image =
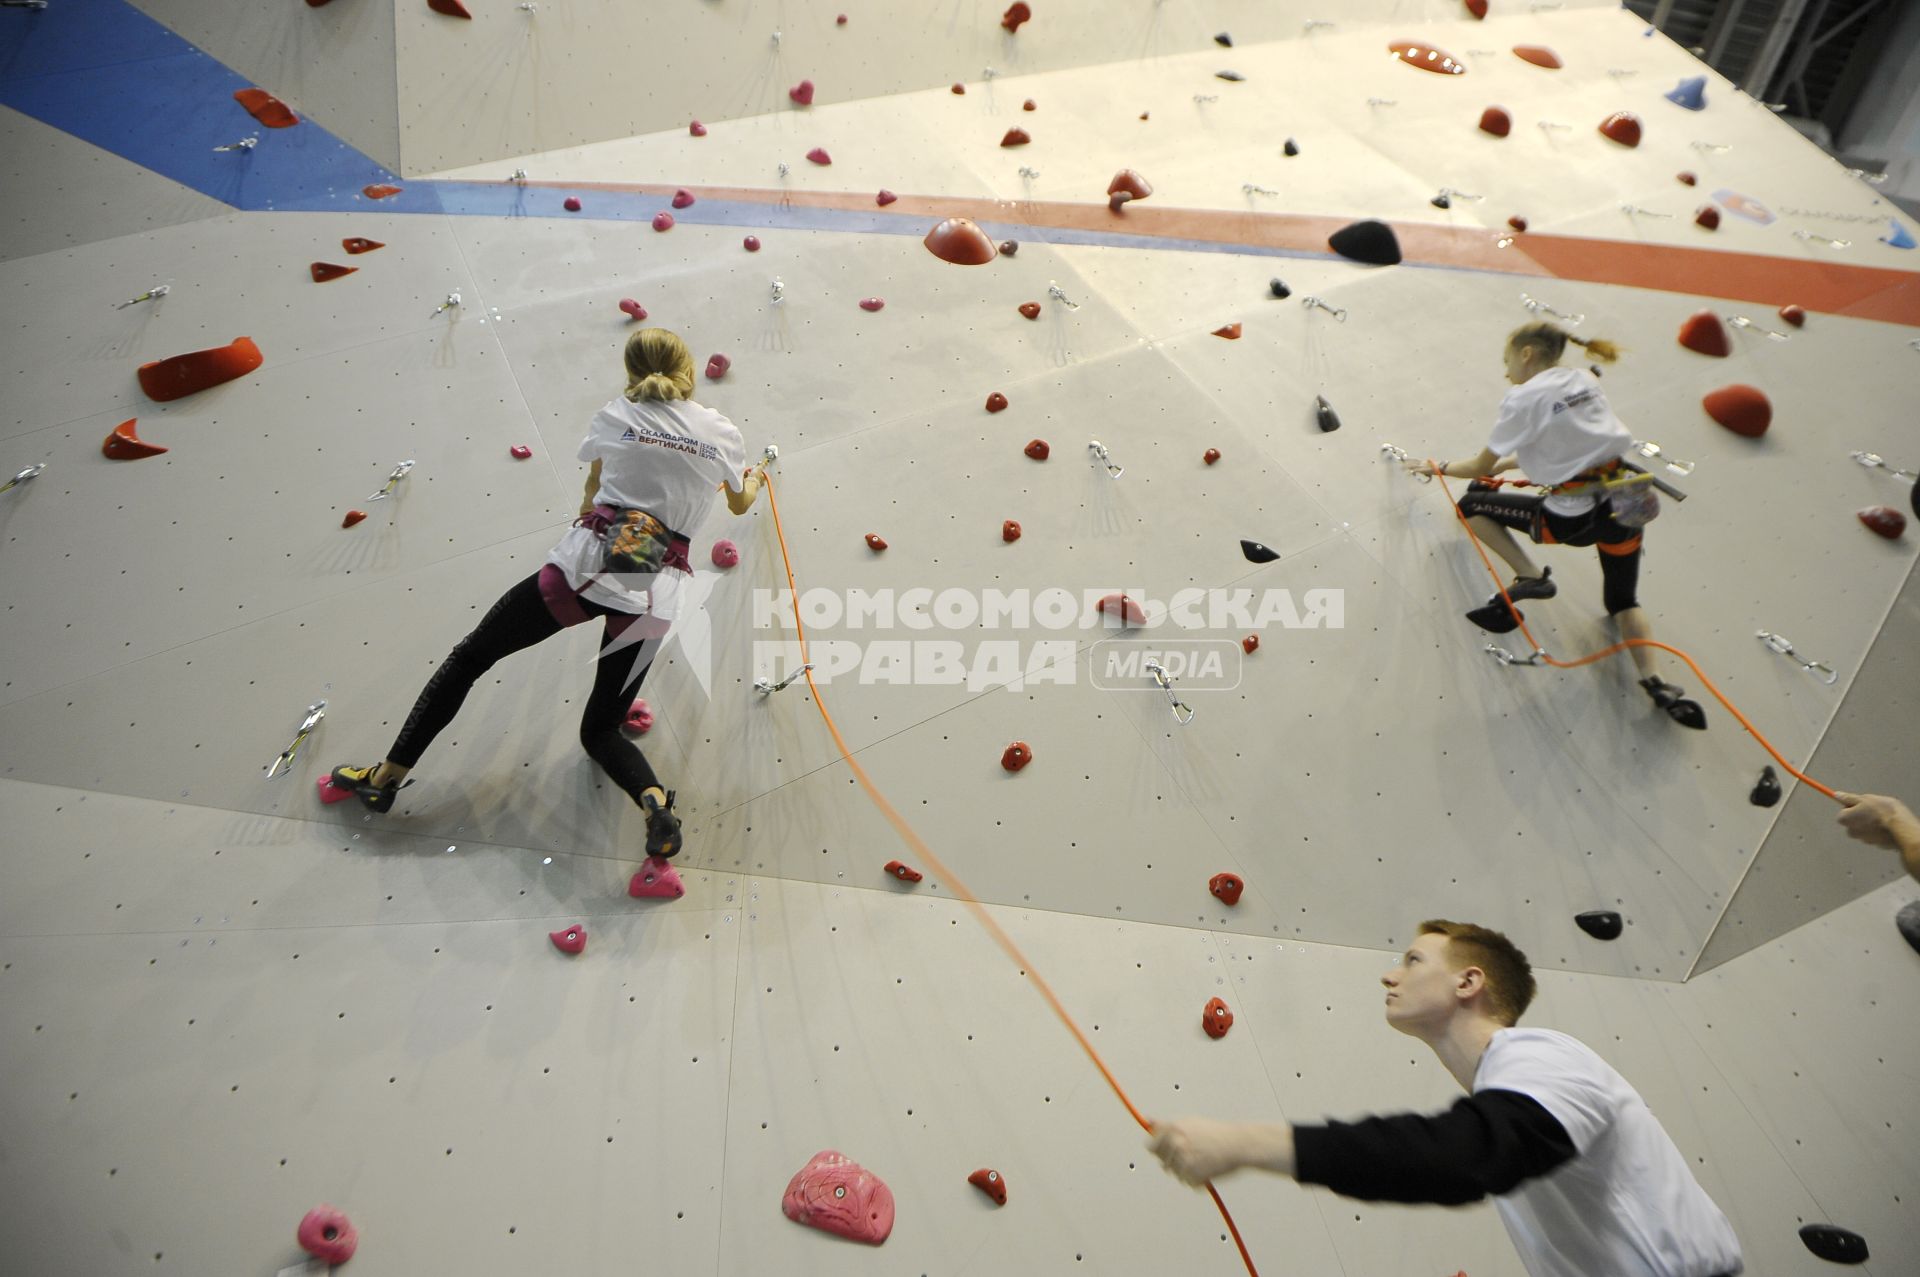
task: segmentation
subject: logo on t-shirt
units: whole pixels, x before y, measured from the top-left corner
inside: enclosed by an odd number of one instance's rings
[[[620,440],[622,442],[634,442],[638,440],[638,434],[632,427],[628,427],[623,433]]]
[[[1550,415],[1557,415],[1565,410],[1567,406],[1563,401],[1555,401],[1551,408]]]

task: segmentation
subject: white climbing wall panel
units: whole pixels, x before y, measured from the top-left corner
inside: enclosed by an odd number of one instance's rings
[[[953,874],[991,905],[1145,1111],[1309,1120],[1450,1101],[1453,1086],[1423,1049],[1380,1024],[1377,977],[1425,916],[1469,917],[1510,931],[1543,974],[1535,1022],[1583,1036],[1637,1083],[1743,1236],[1750,1273],[1817,1273],[1793,1229],[1830,1220],[1867,1234],[1878,1274],[1920,1266],[1912,1140],[1920,985],[1889,916],[1920,890],[1830,829],[1831,809],[1748,805],[1764,755],[1710,699],[1705,736],[1654,717],[1621,658],[1570,671],[1498,666],[1461,615],[1492,588],[1440,496],[1381,460],[1382,443],[1459,459],[1480,448],[1502,389],[1497,353],[1530,294],[1628,347],[1603,384],[1635,432],[1698,466],[1651,532],[1641,590],[1662,638],[1687,650],[1786,755],[1832,785],[1900,786],[1898,770],[1829,775],[1819,747],[1846,728],[1845,760],[1901,757],[1894,716],[1841,708],[1901,702],[1861,674],[1915,565],[1913,542],[1872,539],[1851,511],[1905,492],[1846,460],[1855,448],[1911,463],[1912,327],[1881,318],[1916,273],[1870,190],[1714,77],[1697,117],[1659,97],[1696,63],[1606,5],[1465,21],[1453,3],[1355,5],[1309,35],[1304,6],[1051,6],[1009,43],[991,5],[948,5],[909,29],[862,10],[690,1],[652,22],[609,4],[480,5],[467,25],[404,2],[312,10],[339,31],[391,16],[406,168],[488,183],[528,168],[484,213],[232,213],[65,251],[53,214],[25,208],[0,285],[13,310],[0,470],[52,466],[0,500],[0,817],[10,836],[0,915],[0,1225],[23,1272],[271,1272],[296,1262],[292,1225],[322,1199],[347,1209],[364,1235],[354,1272],[1239,1272],[1210,1204],[1162,1177],[1130,1120],[1030,986],[954,898]],[[1019,652],[967,682],[830,679],[824,694],[851,748],[948,867],[910,889],[879,870],[910,852],[856,786],[802,684],[765,698],[750,686],[792,642],[765,602],[786,584],[771,506],[711,518],[694,547],[708,604],[649,674],[647,752],[688,815],[684,900],[628,900],[644,824],[575,741],[595,643],[577,630],[490,672],[387,818],[314,801],[327,765],[375,757],[438,662],[500,591],[535,567],[578,505],[583,423],[621,384],[622,296],[734,368],[698,396],[780,450],[779,515],[802,591],[1117,591],[1164,602],[1182,588],[1339,593],[1338,627],[1267,627],[1230,688],[1180,687],[1197,716],[1181,728],[1151,682],[1098,683],[1098,625],[911,628],[936,607],[905,605],[891,631],[808,613],[816,657],[912,639]],[[1265,1274],[1518,1273],[1493,1211],[1384,1209],[1244,1179],[1222,1188]],[[1751,274],[1746,254],[1888,272],[1851,315],[1817,313],[1789,343],[1738,330],[1726,361],[1675,346],[1680,320],[1701,307],[1775,327],[1776,304],[1613,279],[1662,246]],[[875,1253],[795,1228],[777,1213],[786,1178],[829,1146],[883,1174],[901,1203],[894,1237]],[[142,4],[234,66],[287,67],[304,46],[283,15]],[[1557,656],[1608,644],[1591,553],[1545,549],[1563,593],[1525,610]],[[267,356],[250,377],[167,405],[144,398],[134,368],[245,333]],[[1022,247],[979,270],[941,264],[919,239],[946,212],[970,213]],[[1364,215],[1400,225],[1410,261],[1382,270],[1324,256],[1325,230]],[[1775,427],[1755,443],[1714,426],[1697,401],[1730,381],[1765,387]],[[1491,243],[1512,213],[1585,244],[1554,273]],[[310,84],[288,101],[373,154],[377,100],[330,108]],[[1381,45],[1405,34],[1470,58],[1458,81],[1392,66]],[[1691,210],[1724,186],[1782,215],[1700,231]],[[1804,900],[1809,873],[1749,871],[1763,847],[1855,875]],[[260,774],[319,697],[329,714],[286,780]],[[106,462],[98,441],[129,416],[167,455]],[[1111,218],[1100,192],[1123,165],[1155,182],[1154,198]],[[1828,688],[1753,640],[1775,630],[1840,671]],[[1622,911],[1627,933],[1605,946],[1571,922],[1595,907]],[[1636,152],[1593,133],[1618,108],[1648,122]],[[1005,1172],[1013,1200],[996,1211],[964,1181],[978,1165]],[[701,192],[669,234],[647,225],[676,185]],[[1547,73],[1503,52],[1525,41],[1558,47],[1569,68]],[[1217,993],[1240,1019],[1217,1044],[1195,1022]],[[566,960],[545,933],[584,920],[588,953]],[[1472,128],[1493,100],[1517,122],[1504,143]],[[1228,617],[1196,634],[1232,652],[1251,626]],[[1236,909],[1204,893],[1223,869],[1248,880]],[[54,134],[62,173],[86,174],[91,149]],[[350,260],[359,273],[316,287],[309,261]],[[713,93],[710,136],[688,137],[689,103]],[[388,502],[367,501],[401,459],[418,463]],[[705,568],[719,535],[743,550],[730,574]],[[802,73],[822,86],[806,113],[784,99]],[[1013,739],[1036,753],[1017,777],[998,766]],[[1316,394],[1341,414],[1339,433],[1314,428]],[[1443,228],[1484,228],[1456,261]],[[162,277],[163,302],[112,307]],[[1326,220],[1288,238],[1270,213]],[[1088,464],[1097,437],[1125,474]],[[388,247],[342,259],[353,234]]]

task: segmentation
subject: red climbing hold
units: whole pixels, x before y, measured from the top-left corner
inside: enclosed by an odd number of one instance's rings
[[[1020,314],[1030,320],[1037,320],[1043,307],[1037,302],[1027,302],[1021,304],[1018,308]]]
[[[731,365],[730,358],[724,354],[717,353],[711,356],[705,367],[705,376],[710,380],[716,381],[724,377],[729,370]]]
[[[1637,147],[1642,139],[1642,124],[1639,118],[1631,112],[1614,112],[1604,119],[1598,127],[1600,133],[1616,143],[1629,148]]]
[[[848,16],[843,13],[836,16],[836,25],[845,26],[848,21]]]
[[[1121,169],[1111,180],[1107,189],[1110,211],[1119,212],[1124,204],[1132,200],[1145,199],[1153,193],[1152,184],[1132,169]]]
[[[1708,230],[1715,230],[1720,226],[1721,216],[1719,209],[1710,203],[1699,208],[1694,219],[1696,224]]]
[[[1693,186],[1697,184],[1697,175],[1691,171],[1683,171],[1675,175],[1676,179],[1683,184]]]
[[[356,509],[350,509],[343,518],[342,529],[351,528],[368,517],[367,512]]]
[[[351,1259],[357,1247],[357,1232],[345,1214],[332,1206],[322,1204],[308,1212],[297,1227],[296,1243],[310,1255],[331,1265],[344,1263]]]
[[[1007,148],[1021,146],[1031,143],[1031,136],[1023,129],[1015,127],[1007,129],[1001,140],[1000,147]]]
[[[384,242],[374,241],[361,237],[349,237],[342,240],[343,249],[350,255],[358,255],[385,247]]]
[[[1438,74],[1463,75],[1467,69],[1464,64],[1441,51],[1423,43],[1402,41],[1389,44],[1388,48],[1397,60],[1416,68]]]
[[[1018,540],[1022,534],[1021,524],[1014,520],[1004,520],[1002,530],[1003,542],[1010,543]]]
[[[114,428],[102,443],[102,452],[107,458],[118,460],[134,460],[167,453],[168,448],[139,439],[135,430],[137,418],[127,420]]]
[[[578,197],[568,196],[563,201],[563,210],[571,212],[577,212],[582,210],[582,203]]]
[[[644,307],[634,299],[627,298],[621,300],[618,305],[619,309],[626,314],[634,321],[644,321],[649,314]]]
[[[576,955],[584,951],[586,946],[587,936],[584,926],[577,925],[549,933],[549,940],[562,952]]]
[[[403,188],[387,184],[374,184],[363,187],[363,194],[368,198],[374,200],[384,199],[401,193]]]
[[[234,92],[233,97],[264,127],[276,129],[290,127],[299,123],[298,117],[279,99],[259,88],[248,88]]]
[[[1032,761],[1032,751],[1024,741],[1016,741],[1006,747],[1001,758],[1002,768],[1009,772],[1019,772]]]
[[[516,459],[521,460],[531,459],[532,453],[531,448],[525,445],[518,444],[510,446],[510,455]]]
[[[883,207],[897,201],[898,196],[890,190],[883,188],[876,195],[876,205]]]
[[[684,886],[678,874],[665,859],[657,857],[647,857],[643,862],[641,869],[632,876],[629,885],[629,896],[635,898],[677,898],[684,895]]]
[[[1714,357],[1727,357],[1731,352],[1731,341],[1724,325],[1717,314],[1711,310],[1703,309],[1688,317],[1679,330],[1678,340],[1681,345],[1698,353]]]
[[[1477,20],[1484,20],[1488,11],[1488,0],[1465,0],[1465,5],[1470,14]]]
[[[740,553],[736,544],[728,539],[721,539],[716,541],[711,550],[711,560],[716,567],[729,570],[740,562]]]
[[[956,82],[951,85],[950,90],[951,94],[956,95],[965,95],[966,91],[965,84]]]
[[[884,871],[902,882],[917,883],[923,880],[923,874],[898,860],[891,860],[884,865]]]
[[[1022,0],[1016,0],[1003,15],[1001,25],[1010,33],[1016,33],[1020,26],[1031,19],[1032,13],[1029,5]]]
[[[251,338],[242,335],[226,346],[196,351],[141,365],[137,375],[143,391],[156,401],[170,401],[246,375],[261,366],[264,358]]]
[[[692,137],[703,137],[708,135],[708,128],[700,121],[696,119],[690,122],[689,127],[689,132]]]
[[[1146,620],[1144,610],[1138,601],[1133,600],[1123,593],[1115,593],[1103,597],[1096,605],[1097,611],[1114,619],[1122,627],[1137,626],[1144,625]]]
[[[1008,1198],[1004,1180],[997,1171],[989,1168],[982,1168],[968,1175],[968,1182],[979,1189],[999,1206],[1003,1206]]]
[[[663,210],[654,215],[651,221],[652,228],[657,232],[664,232],[670,230],[675,224],[675,220],[670,212]]]
[[[1211,331],[1212,335],[1230,340],[1238,340],[1242,334],[1242,325],[1238,321]]]
[[[1249,655],[1258,650],[1260,643],[1258,635],[1247,635],[1241,641],[1241,645],[1245,653]]]
[[[809,79],[803,79],[799,84],[789,89],[789,98],[800,106],[810,106],[814,100],[815,92],[815,84]]]
[[[816,147],[806,153],[806,158],[815,164],[824,166],[831,165],[832,161],[828,152],[824,148]]]
[[[471,20],[472,15],[459,0],[428,0],[428,7],[436,12],[452,17]]]
[[[867,533],[864,539],[869,549],[877,553],[885,551],[888,547],[888,543],[882,537],[875,533]]]
[[[650,705],[643,697],[632,701],[622,725],[624,729],[637,735],[642,735],[651,730],[655,720]]]
[[[1209,880],[1209,891],[1224,903],[1230,906],[1237,905],[1245,886],[1244,881],[1239,875],[1223,872],[1215,875]]]
[[[751,235],[746,235],[743,240],[743,246],[746,251],[751,252],[758,252],[761,246],[761,242],[757,236]]]
[[[1203,462],[1210,467],[1219,461],[1222,454],[1217,448],[1207,448],[1203,454]]]
[[[860,308],[869,312],[877,312],[885,307],[885,301],[878,297],[863,298],[859,303]]]
[[[1789,304],[1781,307],[1778,312],[1781,319],[1795,327],[1803,327],[1807,317],[1806,310],[1797,304]]]
[[[977,224],[965,217],[953,217],[939,223],[930,230],[923,242],[930,252],[944,261],[960,265],[979,265],[996,260],[997,249],[993,242]]]
[[[1703,398],[1703,407],[1715,421],[1735,433],[1748,438],[1758,438],[1766,432],[1771,422],[1771,405],[1764,393],[1751,385],[1733,384],[1711,392]]]
[[[1003,256],[1011,257],[1017,254],[1019,246],[1018,242],[1013,240],[1001,241],[998,247],[998,253]]]
[[[1233,1024],[1234,1016],[1222,999],[1215,997],[1209,1000],[1203,1011],[1203,1028],[1209,1037],[1217,1040],[1224,1037]]]
[[[670,202],[674,209],[683,209],[692,205],[696,202],[695,196],[685,188],[677,189]]]
[[[1050,454],[1050,446],[1046,441],[1039,439],[1033,439],[1025,446],[1024,453],[1030,458],[1036,461],[1046,461]]]
[[[985,410],[990,413],[997,413],[1004,410],[1009,406],[1007,398],[1000,392],[996,391],[990,393],[985,402]]]
[[[878,1246],[886,1240],[894,1223],[895,1203],[889,1188],[878,1178],[838,1152],[827,1149],[819,1153],[791,1179],[783,1196],[782,1211],[793,1221],[856,1241]]]
[[[1857,516],[1861,523],[1879,536],[1889,539],[1897,539],[1903,534],[1907,523],[1905,515],[1895,508],[1887,506],[1876,506],[1858,510]]]
[[[324,283],[357,272],[357,268],[317,261],[310,263],[310,275],[313,282]]]
[[[1518,232],[1525,232],[1528,228],[1528,222],[1526,218],[1520,215],[1514,215],[1508,219],[1508,225],[1514,230]]]
[[[1565,65],[1557,54],[1548,47],[1536,45],[1515,45],[1511,51],[1523,60],[1546,69],[1560,69]]]
[[[1505,108],[1498,106],[1488,106],[1483,112],[1478,125],[1480,130],[1497,137],[1504,138],[1510,135],[1512,124],[1510,115]]]
[[[1037,105],[1034,99],[1026,99],[1023,103],[1022,110],[1030,112],[1037,110]]]

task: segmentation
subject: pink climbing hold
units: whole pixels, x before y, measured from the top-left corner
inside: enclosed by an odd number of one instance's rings
[[[330,1264],[343,1264],[351,1259],[357,1247],[357,1232],[346,1215],[336,1208],[323,1204],[308,1212],[297,1227],[296,1240],[301,1248],[314,1257]]]
[[[332,805],[349,799],[355,796],[352,790],[333,786],[330,775],[321,777],[317,782],[318,795],[323,804]]]
[[[570,196],[563,201],[563,207],[565,211],[574,212],[582,211],[582,203],[578,197]]]
[[[876,195],[876,205],[883,207],[897,201],[898,196],[890,190],[883,188]]]
[[[1146,618],[1142,604],[1122,593],[1115,593],[1103,597],[1096,605],[1097,611],[1115,620],[1122,628],[1145,625]]]
[[[587,934],[582,924],[549,933],[549,940],[562,952],[576,955],[584,951],[587,940]]]
[[[700,121],[696,119],[690,122],[689,129],[690,136],[701,137],[707,136],[708,130],[706,126]]]
[[[795,1222],[859,1242],[878,1246],[886,1241],[894,1222],[895,1204],[891,1191],[879,1178],[835,1150],[823,1150],[791,1178],[782,1199],[782,1211]]]
[[[815,84],[809,79],[803,79],[799,84],[789,89],[789,98],[800,106],[810,106],[814,100],[815,92]]]
[[[806,158],[815,164],[824,166],[831,165],[832,160],[828,152],[824,148],[816,147],[807,152]]]
[[[635,898],[678,898],[684,895],[684,886],[678,874],[666,860],[656,857],[648,857],[643,862],[641,869],[634,874],[629,885],[629,896]]]
[[[884,308],[885,301],[878,297],[863,298],[859,303],[860,308],[869,312],[876,312]]]
[[[637,735],[644,734],[650,730],[654,723],[654,714],[646,700],[642,698],[632,702],[623,722],[623,728]]]
[[[676,191],[671,200],[672,207],[676,209],[683,209],[694,204],[696,200],[692,194],[684,188],[676,189]]]
[[[740,553],[736,544],[730,540],[722,539],[715,542],[711,551],[711,560],[716,567],[729,570],[740,562]]]
[[[730,358],[724,354],[717,353],[711,356],[705,367],[705,374],[708,379],[716,381],[724,377],[729,370],[731,365]]]
[[[530,447],[520,444],[510,446],[510,455],[519,460],[526,460],[531,458],[532,454]]]
[[[657,232],[664,232],[670,230],[675,224],[675,220],[670,212],[663,210],[655,214],[651,221],[652,228]]]
[[[751,235],[746,235],[743,240],[743,246],[746,251],[751,252],[758,252],[761,247],[761,242],[757,236]]]
[[[618,304],[619,309],[635,321],[644,321],[649,314],[642,305],[633,299],[628,298],[621,300]]]

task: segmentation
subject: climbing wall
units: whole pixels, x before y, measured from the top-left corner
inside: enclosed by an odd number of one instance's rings
[[[1465,20],[1453,5],[1381,6],[1411,28],[1304,22],[1141,6],[1153,43],[1106,22],[1098,65],[941,72],[783,103],[800,19],[759,6],[707,4],[704,84],[730,85],[767,55],[751,24],[784,23],[780,59],[693,137],[683,98],[658,132],[585,146],[498,117],[485,56],[444,94],[466,121],[437,178],[375,200],[352,154],[285,191],[270,180],[303,134],[267,133],[242,212],[0,263],[0,293],[18,304],[1,471],[49,467],[0,497],[10,607],[0,612],[0,813],[15,836],[0,921],[1,1222],[25,1271],[280,1271],[299,1262],[292,1225],[323,1200],[360,1225],[356,1272],[612,1270],[644,1257],[665,1272],[1241,1271],[1210,1203],[1161,1176],[1137,1128],[1033,988],[1045,977],[1143,1112],[1300,1120],[1446,1103],[1455,1091],[1425,1050],[1380,1024],[1377,978],[1425,916],[1472,917],[1511,932],[1543,975],[1536,1022],[1582,1035],[1637,1083],[1743,1238],[1750,1272],[1813,1274],[1800,1223],[1855,1227],[1887,1274],[1920,1260],[1911,1155],[1914,959],[1888,921],[1917,891],[1831,827],[1832,805],[1794,782],[1773,810],[1747,801],[1766,756],[1677,659],[1665,672],[1707,703],[1704,736],[1654,714],[1620,658],[1569,670],[1498,663],[1463,617],[1492,587],[1442,498],[1382,454],[1471,456],[1499,403],[1501,340],[1545,305],[1628,347],[1603,384],[1635,434],[1694,466],[1651,534],[1641,590],[1661,638],[1687,651],[1785,757],[1828,784],[1899,787],[1911,770],[1849,771],[1896,754],[1913,539],[1875,539],[1853,512],[1905,493],[1850,450],[1909,465],[1914,259],[1876,195],[1711,74],[1699,114],[1661,96],[1701,67],[1623,13],[1597,6]],[[780,451],[773,504],[709,521],[694,547],[702,602],[649,674],[647,751],[688,817],[683,899],[629,899],[644,826],[574,739],[594,638],[576,630],[492,670],[386,818],[316,801],[327,767],[377,756],[445,650],[551,546],[579,503],[581,426],[619,386],[626,298],[732,367],[698,396]],[[1263,1273],[1518,1273],[1493,1212],[1382,1209],[1249,1178],[1222,1187]],[[843,1150],[892,1184],[900,1218],[877,1253],[796,1228],[777,1212],[786,1180],[822,1148]],[[479,6],[471,24],[425,10],[396,10],[404,91],[411,39],[615,45],[610,8]],[[1525,606],[1534,635],[1566,660],[1609,644],[1591,554],[1547,550],[1562,595]],[[822,693],[852,751],[939,861],[904,843],[858,788],[803,683],[763,695],[798,655],[780,598],[790,557]],[[163,403],[141,392],[138,366],[245,336],[264,361],[239,379]],[[1158,609],[1188,590],[1258,610],[1120,634],[1086,605],[1119,590]],[[1230,670],[1163,689],[1104,655],[1179,640],[1233,654]],[[920,238],[952,213],[1019,247],[978,269],[939,262]],[[1395,225],[1406,261],[1375,268],[1329,254],[1327,234],[1360,217]],[[1734,382],[1764,389],[1774,424],[1759,440],[1722,430],[1699,400]],[[525,62],[512,85],[604,103],[582,50],[571,74]],[[1393,65],[1382,46],[1408,34],[1469,63],[1459,78]],[[1673,340],[1698,310],[1745,318],[1718,359]],[[1069,599],[986,624],[966,606],[993,591]],[[940,16],[983,48],[1006,49],[997,9]],[[964,883],[1025,951],[1010,962],[957,897]],[[262,774],[319,700],[327,712],[281,779]],[[101,440],[126,420],[162,455],[109,461]],[[1156,189],[1114,214],[1103,193],[1122,166]],[[1753,638],[1760,629],[1834,671],[1830,685]],[[1218,1043],[1195,1023],[1215,995],[1239,1018]],[[1644,121],[1632,149],[1595,130],[1616,110]],[[1004,1209],[964,1183],[983,1165],[1006,1175]],[[1797,901],[1817,857],[1854,876]],[[1593,909],[1624,915],[1612,943],[1574,924]],[[1236,906],[1206,892],[1221,871],[1247,881]],[[1557,48],[1559,71],[1511,55],[1521,43]],[[708,567],[716,536],[739,544],[739,567]],[[579,924],[590,940],[573,958],[548,936]],[[1505,139],[1475,127],[1495,103],[1514,123]],[[237,13],[235,49],[273,44]]]

